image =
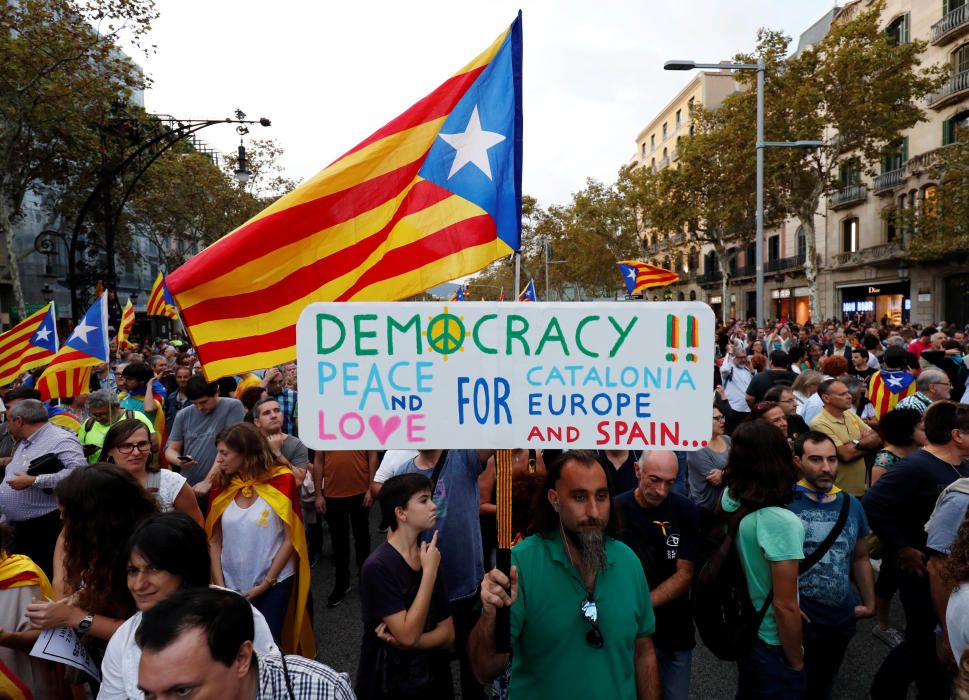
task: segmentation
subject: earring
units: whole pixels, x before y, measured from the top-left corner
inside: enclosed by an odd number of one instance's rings
[[[560,510],[560,506],[558,501],[557,501],[553,503],[553,507],[556,512],[559,512]]]

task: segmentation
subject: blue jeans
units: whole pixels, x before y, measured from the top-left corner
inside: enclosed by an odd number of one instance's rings
[[[796,671],[790,668],[781,647],[769,645],[758,639],[750,651],[737,662],[739,679],[736,700],[804,700],[806,687],[806,675],[804,670]]]
[[[281,635],[297,574],[294,575],[278,583],[261,596],[255,599],[251,600],[251,604],[263,615],[275,641],[282,652]]]
[[[692,650],[667,651],[657,648],[656,655],[660,671],[662,692],[661,697],[665,700],[688,700],[691,680]]]
[[[805,668],[807,675],[807,699],[812,700],[831,700],[834,682],[848,646],[856,631],[856,622],[853,618],[843,623],[834,625],[822,625],[814,623],[808,623],[804,625],[803,637]]]

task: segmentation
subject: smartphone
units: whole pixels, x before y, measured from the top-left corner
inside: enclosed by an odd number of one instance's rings
[[[193,461],[193,457],[189,455],[180,455],[178,459],[179,459],[180,462],[186,462]]]

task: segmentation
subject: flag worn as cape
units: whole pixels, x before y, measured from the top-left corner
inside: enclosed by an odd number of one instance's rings
[[[874,373],[869,380],[869,399],[873,405],[874,411],[879,419],[894,408],[900,400],[916,393],[915,377],[907,371],[901,370],[879,370]]]
[[[166,280],[209,380],[289,362],[295,358],[295,324],[304,307],[316,301],[388,301],[404,298],[481,269],[520,248],[522,135],[521,80],[522,33],[520,16],[489,48],[422,100],[300,186],[172,272]]]
[[[301,513],[298,488],[292,470],[287,467],[275,466],[265,481],[245,482],[236,475],[223,491],[214,487],[210,496],[211,507],[205,525],[206,532],[210,539],[216,524],[237,494],[253,491],[265,500],[287,528],[292,538],[294,551],[297,557],[296,568],[296,584],[293,589],[281,638],[282,651],[286,654],[297,654],[311,659],[316,657],[316,648],[312,625],[307,608],[310,585],[310,572],[307,546]]]

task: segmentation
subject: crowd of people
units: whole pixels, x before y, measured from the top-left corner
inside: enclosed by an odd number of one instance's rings
[[[0,426],[0,675],[34,698],[250,697],[269,698],[501,698],[592,697],[689,698],[696,644],[736,663],[738,683],[719,694],[741,698],[838,698],[838,672],[861,618],[874,618],[872,635],[891,649],[869,685],[871,698],[905,698],[913,682],[923,698],[969,697],[969,405],[959,403],[969,383],[964,329],[945,324],[927,329],[883,323],[723,324],[717,328],[712,404],[709,442],[698,451],[517,449],[511,452],[514,545],[509,575],[495,568],[496,455],[493,449],[312,452],[299,440],[295,363],[208,382],[186,342],[149,341],[94,370],[88,394],[44,403],[29,373],[2,394],[5,421]],[[321,606],[340,606],[356,582],[361,610],[359,663],[342,674],[318,662],[313,622]],[[44,630],[70,628],[101,671],[100,680],[28,654]],[[328,533],[332,546],[333,588],[326,600],[313,600],[310,583]],[[732,630],[710,613],[728,597],[737,604]],[[372,547],[370,510],[376,505],[386,539]],[[905,629],[895,628],[892,607],[897,593]]]

